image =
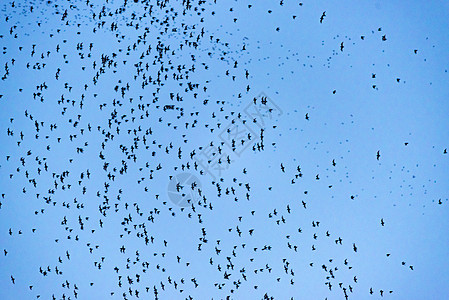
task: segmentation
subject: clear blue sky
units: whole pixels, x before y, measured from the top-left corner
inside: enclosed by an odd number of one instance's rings
[[[265,294],[276,299],[352,299],[447,299],[449,258],[449,153],[449,57],[449,4],[444,1],[239,1],[191,2],[188,10],[182,2],[126,1],[91,1],[7,1],[0,6],[0,143],[0,299],[125,299],[155,299],[177,299],[263,299]]]

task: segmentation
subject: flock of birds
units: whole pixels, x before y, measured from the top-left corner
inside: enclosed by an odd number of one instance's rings
[[[263,98],[253,97],[252,70],[242,60],[251,54],[248,40],[236,45],[228,41],[230,33],[212,32],[206,25],[216,14],[216,2],[184,0],[175,3],[165,0],[103,1],[13,1],[6,4],[2,12],[0,39],[3,67],[1,101],[15,107],[2,115],[2,155],[1,159],[2,187],[0,203],[0,223],[16,208],[29,223],[13,219],[1,225],[7,227],[0,266],[27,259],[14,246],[15,241],[27,238],[35,241],[36,254],[40,244],[53,250],[44,251],[42,261],[31,252],[33,277],[13,267],[6,280],[2,270],[0,281],[4,291],[8,285],[12,294],[0,291],[1,300],[25,290],[30,298],[59,299],[174,299],[274,299],[270,289],[300,288],[300,274],[318,270],[317,288],[324,288],[333,297],[349,299],[358,288],[358,274],[352,263],[359,250],[357,242],[348,241],[314,216],[307,224],[297,219],[308,214],[309,203],[307,190],[295,201],[262,211],[248,204],[254,201],[255,184],[247,177],[252,167],[245,165],[239,174],[229,173],[212,180],[204,169],[217,158],[218,164],[233,166],[229,153],[221,156],[227,146],[222,142],[207,142],[198,146],[204,139],[219,133],[227,123],[257,123],[256,119],[249,118],[213,95],[214,76],[220,71],[226,85],[234,86],[235,101],[266,105]],[[165,190],[169,182],[180,172],[192,173],[203,183],[175,186],[180,194],[190,192],[198,196],[183,208],[172,204]],[[300,165],[282,161],[271,174],[293,185],[307,176],[318,182],[321,174],[307,174]],[[270,124],[271,128],[261,128],[256,135],[232,139],[232,145],[255,143],[250,149],[257,155],[274,145],[265,141],[264,131],[277,130],[276,125]],[[312,257],[323,247],[340,247],[344,253],[340,259],[330,257],[320,261]],[[394,297],[395,292],[387,286],[374,286],[362,292],[365,296]],[[208,144],[215,149],[210,161],[201,166],[196,159]],[[191,227],[190,237],[170,233],[177,221]],[[227,206],[237,214],[234,219],[220,220],[220,208]],[[327,15],[325,10],[316,19],[316,27],[326,22]],[[382,150],[375,149],[372,160],[382,161]],[[337,158],[329,160],[329,168],[339,168],[339,162]],[[415,270],[412,264],[402,260],[400,264],[409,271]],[[381,217],[378,222],[380,230],[389,223]],[[297,293],[290,295],[291,299],[306,299]],[[342,41],[338,49],[343,53],[346,47]],[[231,21],[238,24],[240,17],[232,17]],[[267,223],[266,228],[257,226],[257,222]],[[304,117],[307,122],[312,118],[307,112]],[[286,225],[294,227],[294,231],[286,231]],[[252,5],[245,7],[251,13]]]

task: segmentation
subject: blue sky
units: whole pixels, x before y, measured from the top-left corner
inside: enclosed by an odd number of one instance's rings
[[[114,1],[103,3],[79,1],[37,2],[17,1],[1,5],[0,36],[1,57],[0,108],[1,145],[0,150],[0,249],[0,299],[8,299],[106,299],[134,299],[138,290],[141,299],[163,299],[263,299],[265,295],[278,299],[352,299],[447,299],[448,227],[449,135],[449,67],[448,4],[443,1],[368,1],[255,2],[239,1],[194,2],[187,11],[181,2],[168,2],[162,9],[153,1]]]

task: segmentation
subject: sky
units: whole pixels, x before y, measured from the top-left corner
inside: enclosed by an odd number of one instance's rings
[[[449,4],[444,1],[187,1],[8,1],[0,4],[0,197],[0,299],[413,299],[447,299],[449,274],[449,201],[449,54]]]

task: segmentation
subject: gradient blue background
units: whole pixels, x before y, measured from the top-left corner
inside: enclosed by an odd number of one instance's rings
[[[169,100],[169,93],[183,90],[171,79],[160,90],[159,103],[149,105],[150,117],[139,121],[140,112],[130,112],[139,103],[152,103],[154,87],[141,88],[141,80],[134,81],[135,66],[148,44],[126,55],[126,48],[133,45],[143,31],[128,27],[132,13],[143,14],[143,3],[128,2],[125,12],[105,17],[106,26],[93,33],[92,12],[99,13],[103,4],[95,2],[91,8],[82,1],[56,1],[52,3],[18,1],[1,4],[0,36],[2,76],[7,62],[10,75],[0,82],[0,174],[1,178],[0,247],[9,253],[0,255],[0,299],[28,299],[73,296],[73,284],[78,285],[78,299],[122,299],[122,293],[128,291],[127,276],[141,275],[141,281],[130,286],[140,291],[140,299],[154,299],[153,286],[157,286],[160,299],[222,299],[229,295],[234,299],[261,299],[265,293],[278,299],[345,299],[338,282],[354,287],[349,299],[380,299],[379,289],[385,291],[384,299],[448,299],[449,242],[448,227],[449,156],[442,153],[449,145],[449,4],[445,1],[323,1],[285,2],[281,7],[278,1],[219,1],[202,5],[204,12],[199,17],[192,10],[169,26],[195,25],[197,35],[204,26],[206,37],[196,50],[187,48],[170,58],[176,64],[192,65],[191,54],[195,55],[195,71],[187,81],[207,84],[207,92],[199,91],[198,100],[189,93],[181,103]],[[268,122],[264,135],[265,149],[261,152],[246,149],[240,156],[231,154],[233,162],[223,174],[223,190],[234,185],[239,202],[231,195],[218,196],[210,175],[188,170],[200,179],[204,195],[214,208],[180,209],[168,197],[169,176],[178,174],[174,167],[193,162],[187,153],[220,141],[218,123],[227,126],[231,112],[240,113],[263,91],[283,112]],[[134,135],[125,132],[139,127],[155,132],[147,138],[150,149],[138,146],[136,163],[128,162],[128,173],[109,182],[98,152],[106,154],[110,170],[126,158],[118,145],[132,146]],[[117,53],[117,68],[108,68],[94,87],[92,61],[100,65],[102,54]],[[107,129],[112,110],[117,109],[121,133],[102,150],[104,137],[96,128]],[[62,191],[60,186],[51,197],[56,205],[46,204],[42,197],[53,187],[54,175],[68,170],[71,189]],[[161,27],[146,20],[132,22],[151,29],[146,41],[154,46]],[[163,42],[174,50],[186,37],[181,32],[162,35]],[[143,223],[155,242],[147,246],[136,235],[144,230],[132,227]],[[330,292],[322,264],[337,268]],[[179,111],[164,111],[159,107],[170,103],[183,108],[185,117],[178,119]],[[235,267],[229,281],[222,278],[229,255]],[[50,170],[38,176],[36,156],[47,161]],[[124,100],[112,89],[121,81],[120,86],[131,84]],[[44,102],[32,98],[37,86],[45,82]],[[97,209],[108,196],[111,207],[104,218]],[[110,0],[105,10],[113,12],[124,3]],[[91,178],[78,185],[80,173],[90,169]],[[209,241],[197,252],[203,227]],[[290,184],[299,164],[304,177]],[[232,281],[240,279],[243,284],[231,295]],[[146,219],[154,208],[159,211],[153,224]],[[44,123],[36,140],[34,120]],[[58,104],[62,94],[77,104]],[[25,169],[38,183],[35,189],[26,177]],[[48,266],[53,270],[44,278],[38,270]],[[167,282],[168,275],[180,284],[177,290]],[[250,201],[246,200],[245,182],[251,184]],[[197,127],[185,129],[185,123],[198,119]],[[168,5],[180,13],[182,7],[177,1]],[[43,70],[32,70],[36,62],[47,64]],[[149,271],[142,273],[142,261],[150,262]],[[120,225],[131,213],[133,225]],[[118,32],[108,30],[112,21],[118,23]],[[243,280],[239,270],[245,266],[248,281]],[[124,106],[112,107],[112,99],[120,100]],[[272,270],[254,273],[254,269],[265,268],[267,263]],[[289,261],[289,274],[285,274],[283,259]],[[217,256],[214,249],[219,238],[221,254]],[[288,249],[287,242],[298,246],[298,252]],[[117,275],[123,275],[123,287],[119,289]],[[84,218],[84,231],[78,225],[78,217]],[[69,16],[63,22],[60,17],[67,8]],[[72,127],[78,115],[82,115],[78,127]],[[183,159],[177,159],[178,146],[182,148]],[[79,107],[81,94],[85,94],[82,111]],[[54,78],[57,68],[61,68],[59,81]],[[327,11],[323,23],[318,22],[323,11]],[[163,17],[165,13],[155,8],[155,15]],[[136,123],[123,121],[137,115]],[[167,155],[164,150],[171,142],[173,147]],[[74,198],[85,207],[77,210]],[[236,225],[244,232],[240,238],[236,232]],[[233,183],[233,177],[244,184],[240,187]],[[276,225],[282,214],[287,222]],[[101,270],[94,266],[104,257]],[[272,251],[260,251],[266,245],[271,245]],[[159,163],[163,167],[149,178]],[[51,131],[48,125],[57,123],[58,128]],[[107,194],[103,182],[111,183]],[[312,221],[320,221],[319,227],[312,227]],[[81,155],[76,152],[77,146],[85,150]],[[279,215],[268,218],[275,208]],[[14,136],[7,136],[8,128],[14,131]],[[333,242],[341,236],[342,246]],[[92,132],[87,132],[87,123],[92,124]],[[25,166],[21,166],[20,157],[26,158]],[[118,43],[116,33],[125,36]],[[137,215],[135,203],[144,215]],[[64,273],[56,276],[55,266]],[[218,290],[214,284],[227,283]],[[19,147],[21,130],[25,136]],[[68,225],[60,225],[65,215]],[[29,56],[35,43],[35,56]],[[198,289],[190,280],[196,277]],[[118,250],[125,244],[125,255]],[[70,289],[61,285],[69,280]],[[83,41],[82,51],[75,46]],[[25,110],[35,119],[25,117]],[[79,136],[70,142],[69,135]],[[151,56],[143,60],[152,64]],[[158,263],[166,272],[156,269]],[[66,81],[72,90],[64,88]],[[198,212],[203,222],[198,224]]]

